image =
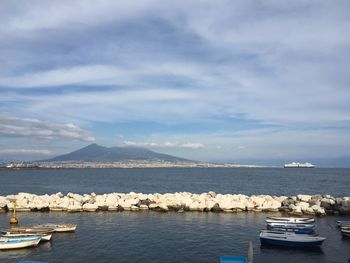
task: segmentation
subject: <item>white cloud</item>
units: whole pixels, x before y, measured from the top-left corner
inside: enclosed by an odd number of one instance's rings
[[[31,154],[38,155],[50,155],[53,153],[49,150],[43,149],[0,149],[0,154],[18,155],[27,155]]]
[[[128,141],[124,141],[123,144],[129,146],[141,147],[158,148],[175,148],[194,149],[199,149],[204,147],[204,145],[200,143],[186,143],[170,142],[168,141],[163,143],[147,142],[142,142]]]
[[[180,147],[191,149],[199,149],[204,147],[204,145],[200,143],[185,143],[180,145],[182,146]]]
[[[0,135],[3,137],[9,136],[10,137],[30,137],[34,138],[47,140],[64,139],[84,141],[90,142],[94,141],[94,137],[92,136],[86,131],[71,123],[65,124],[47,122],[35,119],[28,119],[13,117],[8,115],[4,113],[0,113]]]

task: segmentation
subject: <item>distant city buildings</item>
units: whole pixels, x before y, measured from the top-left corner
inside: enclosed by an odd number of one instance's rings
[[[32,168],[43,169],[60,169],[75,168],[79,169],[86,168],[177,168],[216,168],[225,167],[232,168],[237,167],[237,168],[241,167],[252,168],[261,166],[252,165],[230,164],[221,164],[201,162],[172,162],[161,160],[156,160],[152,161],[146,160],[127,160],[129,161],[113,162],[81,162],[77,161],[57,162],[15,162],[4,164],[0,167],[10,169],[28,169]]]

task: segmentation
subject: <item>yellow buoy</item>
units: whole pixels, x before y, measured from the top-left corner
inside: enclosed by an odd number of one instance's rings
[[[12,216],[9,221],[10,224],[13,225],[18,224],[18,219],[14,216]]]
[[[11,225],[15,225],[18,224],[18,219],[16,217],[16,200],[14,200],[14,206],[13,215],[10,219],[9,222]]]

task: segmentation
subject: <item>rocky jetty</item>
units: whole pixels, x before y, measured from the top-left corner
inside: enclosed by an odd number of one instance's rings
[[[279,211],[287,212],[293,215],[314,215],[319,216],[337,214],[350,214],[350,197],[334,197],[330,195],[310,195],[284,196],[254,195],[250,196],[239,194],[219,194],[212,192],[197,194],[186,192],[160,194],[160,193],[147,194],[130,192],[131,193],[112,193],[99,195],[94,193],[80,195],[82,194],[69,193],[65,195],[59,192],[51,195],[39,195],[27,193],[19,193],[15,195],[0,196],[0,212],[5,212],[13,210],[14,206],[13,200],[16,200],[16,211],[39,211],[43,212],[52,211],[81,212],[110,211],[139,211],[150,210],[162,212],[175,211],[179,212],[190,211],[215,212],[224,212],[228,213],[248,211],[276,212]]]

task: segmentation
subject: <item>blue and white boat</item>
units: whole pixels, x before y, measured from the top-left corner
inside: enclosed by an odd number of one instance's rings
[[[344,226],[345,225],[350,226],[350,220],[337,220],[336,222],[339,227]]]
[[[311,224],[315,223],[315,219],[312,217],[267,217],[266,219],[266,223],[278,223],[295,224]]]
[[[315,231],[315,225],[313,224],[294,224],[276,223],[267,223],[267,229],[270,230],[277,230],[281,231],[294,232],[298,234],[313,234]]]
[[[0,237],[0,250],[7,249],[15,249],[28,247],[33,246],[37,246],[41,239],[41,236],[29,236],[25,237]]]
[[[324,237],[320,237],[315,235],[301,234],[297,234],[293,232],[276,231],[262,230],[260,233],[260,240],[262,244],[275,245],[292,247],[305,248],[315,248],[320,247],[326,238]]]

